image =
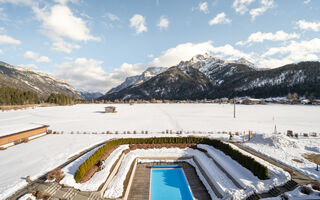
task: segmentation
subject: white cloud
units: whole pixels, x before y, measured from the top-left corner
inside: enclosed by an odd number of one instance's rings
[[[240,45],[244,45],[252,43],[261,43],[265,41],[265,40],[274,41],[285,41],[287,40],[299,38],[300,36],[299,34],[293,33],[289,34],[281,30],[274,33],[269,32],[267,33],[260,32],[252,33],[248,38],[246,41],[240,41],[235,44]]]
[[[15,39],[10,36],[6,35],[0,35],[0,44],[10,44],[17,45],[21,44],[21,41]]]
[[[77,89],[88,91],[105,91],[108,83],[108,77],[107,73],[103,70],[102,65],[102,61],[100,61],[93,59],[82,58],[78,58],[71,62],[66,62],[59,65],[55,66],[57,70],[52,74],[60,79],[64,80],[70,84]]]
[[[110,13],[107,13],[105,16],[109,18],[110,21],[118,21],[121,19],[119,17],[114,14]]]
[[[279,67],[279,66],[291,63],[303,61],[313,60],[317,60],[319,59],[320,49],[320,40],[319,38],[315,38],[311,40],[306,40],[298,42],[296,41],[291,41],[290,44],[284,46],[276,47],[271,48],[261,56],[262,58],[260,62],[260,65],[266,67]],[[274,57],[277,56],[282,57],[278,59]]]
[[[169,25],[169,23],[170,23],[168,18],[164,16],[161,16],[160,19],[159,23],[157,25],[160,30],[167,29]]]
[[[77,0],[54,0],[54,2],[62,4],[67,4],[69,2],[73,3],[77,3],[79,1]]]
[[[30,59],[34,60],[35,61],[40,63],[41,62],[50,62],[51,60],[46,56],[39,56],[39,54],[31,51],[27,51],[24,53],[24,57]]]
[[[99,40],[99,38],[92,36],[89,29],[86,24],[81,18],[74,16],[72,12],[68,6],[64,5],[55,5],[51,7],[50,11],[46,11],[39,9],[35,9],[37,16],[42,20],[43,24],[42,23],[43,28],[49,31],[54,33],[58,36],[67,38],[76,41],[80,41]]]
[[[223,11],[222,13],[220,13],[214,18],[209,21],[209,25],[211,26],[217,24],[230,24],[232,20],[226,17],[226,15]]]
[[[274,7],[274,1],[272,0],[260,0],[261,7],[260,7],[253,9],[250,10],[250,14],[253,21],[254,21],[256,17],[261,15],[267,11],[269,9]]]
[[[8,17],[4,11],[4,9],[0,7],[0,21],[10,21]]]
[[[298,26],[301,30],[309,30],[316,31],[316,32],[320,31],[320,22],[311,22],[304,20],[300,20],[296,22]]]
[[[232,6],[236,12],[242,15],[246,13],[249,9],[248,10],[248,6],[254,2],[256,0],[234,0],[233,4],[232,5]]]
[[[36,1],[30,0],[0,0],[0,3],[10,3],[16,5],[29,5],[27,6],[35,5],[36,3]]]
[[[3,50],[0,49],[0,55],[3,54]]]
[[[310,0],[305,0],[304,3],[304,4],[308,4],[312,1]]]
[[[149,58],[153,58],[155,56],[152,54],[148,54],[147,57]]]
[[[57,4],[51,7],[40,8],[37,6],[31,6],[37,18],[42,22],[42,31],[46,36],[52,40],[52,49],[58,51],[69,53],[74,49],[80,48],[80,45],[74,43],[76,42],[99,41],[100,38],[92,36],[86,22],[82,18],[75,16],[67,5],[61,4]],[[62,1],[59,3],[67,3],[67,1]],[[66,41],[70,40],[74,42]],[[75,0],[71,2],[76,2]]]
[[[198,9],[202,12],[206,14],[210,13],[209,12],[208,7],[208,2],[200,2],[198,6]]]
[[[53,75],[60,79],[64,80],[78,90],[96,92],[101,92],[105,93],[112,88],[120,84],[124,81],[126,77],[141,74],[147,67],[147,65],[142,63],[132,64],[124,63],[118,68],[113,69],[110,73],[105,72],[102,66],[103,62],[98,60],[85,58],[77,58],[72,61],[69,61],[55,66],[56,70]]]
[[[141,34],[139,33],[147,32],[147,28],[145,24],[145,17],[143,17],[143,16],[139,14],[135,14],[130,20],[130,27],[132,27],[136,29],[136,34]]]
[[[222,46],[214,46],[211,40],[206,42],[200,43],[193,44],[195,43],[188,43],[180,44],[173,48],[171,48],[163,52],[162,55],[156,58],[150,63],[147,65],[155,66],[170,67],[178,64],[180,61],[185,60],[189,60],[194,56],[199,54],[212,53],[219,54],[219,56],[226,58],[238,58],[243,57],[249,59],[251,59],[251,55],[242,52],[234,48],[230,45],[229,44]]]
[[[67,53],[71,53],[73,49],[78,49],[82,47],[80,45],[67,42],[61,38],[59,37],[52,37],[53,42],[52,47],[51,49],[57,51],[59,51]]]

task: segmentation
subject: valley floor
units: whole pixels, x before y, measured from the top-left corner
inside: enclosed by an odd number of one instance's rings
[[[27,143],[14,146],[0,152],[0,199],[4,199],[26,184],[25,177],[29,176],[33,179],[58,166],[66,161],[72,156],[91,146],[115,137],[142,137],[163,136],[162,132],[167,130],[182,131],[183,136],[194,134],[224,139],[229,139],[228,134],[222,134],[217,132],[247,132],[251,130],[255,133],[253,138],[246,146],[290,166],[315,179],[320,180],[320,174],[314,170],[315,165],[302,157],[304,153],[320,153],[320,137],[302,137],[298,139],[288,138],[285,134],[288,129],[298,133],[315,132],[320,135],[320,106],[286,105],[236,105],[236,119],[233,118],[233,105],[225,104],[137,104],[133,105],[123,104],[115,105],[118,113],[103,113],[105,104],[90,104],[88,105],[80,105],[57,107],[46,107],[14,111],[0,112],[0,135],[6,134],[17,127],[22,129],[37,124],[43,124],[50,125],[49,129],[65,133],[63,134],[45,136]],[[118,131],[119,135],[113,135],[100,134],[108,131],[113,132]],[[142,134],[132,135],[133,131],[141,132],[147,130],[149,134]],[[79,131],[89,133],[96,132],[99,134],[74,134]],[[124,135],[122,131],[131,131],[130,135]],[[273,134],[275,126],[280,134]],[[301,163],[296,162],[291,159],[301,160]],[[234,139],[241,140],[241,136]]]

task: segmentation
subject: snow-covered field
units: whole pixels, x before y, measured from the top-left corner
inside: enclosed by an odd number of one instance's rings
[[[267,133],[273,132],[276,124],[278,131],[284,132],[291,130],[298,132],[316,132],[320,133],[320,106],[292,105],[236,105],[236,119],[233,118],[233,105],[226,104],[136,104],[131,106],[127,104],[114,105],[117,109],[118,113],[103,113],[105,104],[92,104],[88,105],[81,105],[57,107],[44,107],[33,109],[5,112],[0,113],[0,133],[10,130],[10,126],[20,127],[26,124],[48,124],[52,130],[68,132],[75,131],[99,132],[112,131],[137,131],[146,130],[154,132],[160,132],[167,129],[175,131],[179,130],[190,131],[244,131],[253,130],[254,132]]]
[[[116,105],[118,113],[103,113],[105,105],[101,104],[57,107],[45,107],[24,110],[0,112],[0,134],[10,133],[17,128],[28,128],[34,125],[45,124],[50,125],[50,129],[57,131],[65,131],[64,135],[50,135],[0,151],[0,200],[5,198],[26,184],[24,177],[30,175],[32,179],[37,177],[65,162],[71,156],[98,143],[114,137],[138,137],[163,136],[161,132],[167,130],[191,132],[196,131],[208,132],[235,131],[245,131],[252,130],[256,133],[265,133],[262,137],[257,136],[247,145],[263,153],[285,162],[287,158],[298,156],[301,161],[301,154],[306,151],[319,153],[320,138],[312,138],[295,140],[300,148],[291,148],[289,144],[278,149],[269,144],[275,124],[279,132],[285,132],[289,129],[295,132],[315,132],[320,133],[320,106],[286,105],[236,105],[236,119],[233,118],[233,105],[222,104],[136,104],[131,106],[126,104]],[[139,132],[143,130],[149,130],[149,135],[103,135],[65,134],[72,132],[96,132],[117,131],[122,132],[135,130]],[[313,165],[304,160],[302,164],[293,163],[295,167],[316,178],[315,174],[309,173]],[[216,134],[210,137],[228,138],[228,135]],[[283,137],[284,142],[290,142],[287,137]],[[206,133],[201,135],[210,135]]]

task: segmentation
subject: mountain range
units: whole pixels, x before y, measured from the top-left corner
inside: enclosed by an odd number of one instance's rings
[[[291,64],[272,69],[259,69],[252,63],[243,58],[236,60],[223,60],[208,54],[194,56],[190,61],[181,61],[178,65],[168,68],[159,68],[159,71],[154,68],[148,69],[140,75],[132,77],[128,77],[121,85],[109,91],[98,99],[110,100],[121,99],[119,100],[138,99],[170,99],[174,100],[187,99],[220,98],[223,97],[248,96],[259,98],[285,96],[289,93],[297,92],[300,95],[311,95],[320,97],[320,62],[303,62],[296,64]],[[144,74],[148,74],[150,70],[154,72],[146,79]]]
[[[32,91],[38,94],[42,99],[46,98],[52,93],[61,93],[81,99],[91,100],[95,99],[102,100],[114,100],[143,99],[148,100],[152,98],[159,99],[179,100],[188,99],[201,99],[205,98],[210,99],[226,97],[232,98],[233,97],[249,96],[259,98],[286,96],[289,93],[297,93],[304,96],[312,96],[320,98],[320,62],[303,62],[295,64],[291,64],[271,69],[262,69],[255,66],[254,64],[243,58],[236,60],[226,60],[220,59],[209,54],[193,56],[189,61],[181,61],[178,65],[167,68],[163,67],[148,67],[142,74],[126,78],[124,82],[118,86],[113,88],[104,94],[97,92],[93,93],[84,91],[77,91],[67,83],[57,79],[47,74],[30,69],[10,65],[0,61],[0,87],[11,87],[27,91]]]
[[[24,91],[31,91],[37,93],[39,97],[44,98],[48,97],[52,93],[63,93],[70,96],[74,96],[77,98],[82,98],[81,94],[68,84],[64,81],[58,80],[51,76],[47,74],[35,71],[35,70],[22,67],[13,66],[3,62],[0,62],[0,87],[10,87],[20,89]]]

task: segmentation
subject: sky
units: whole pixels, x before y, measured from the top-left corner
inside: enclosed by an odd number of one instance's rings
[[[191,0],[50,0],[0,0],[0,60],[9,64],[28,68],[47,73],[59,79],[64,80],[78,90],[94,92],[105,92],[123,82],[126,77],[140,74],[147,68],[151,66],[171,67],[198,54],[209,53],[221,59],[232,59],[245,58],[253,63],[258,67],[266,67],[273,68],[302,61],[319,61],[320,51],[320,0],[209,0],[205,1]]]

